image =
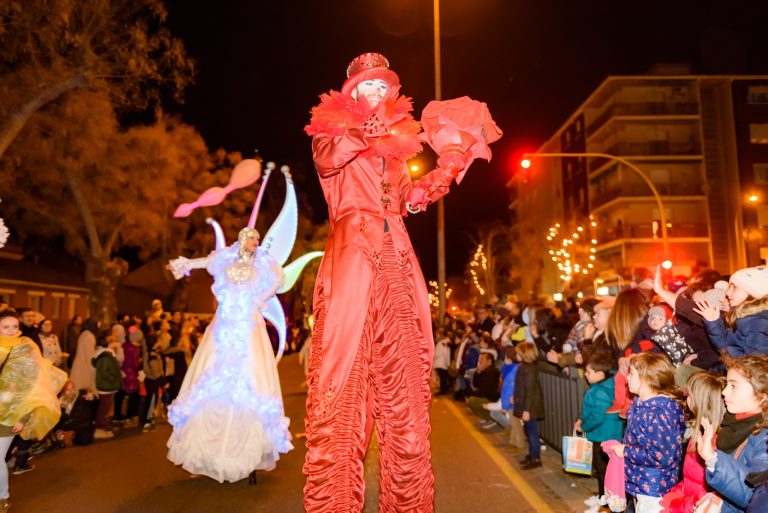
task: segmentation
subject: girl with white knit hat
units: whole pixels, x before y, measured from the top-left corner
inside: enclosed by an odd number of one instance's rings
[[[703,317],[707,333],[711,342],[718,350],[727,352],[732,358],[747,355],[768,355],[768,266],[759,266],[740,270],[731,275],[730,282],[726,292],[726,299],[731,311],[728,317],[732,325],[729,330],[720,314],[720,305],[713,304],[705,299],[698,302],[695,311]]]

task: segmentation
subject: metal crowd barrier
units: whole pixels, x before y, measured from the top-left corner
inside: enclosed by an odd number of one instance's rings
[[[579,369],[575,367],[569,367],[569,375],[564,375],[559,367],[544,361],[539,361],[539,375],[544,397],[545,419],[540,423],[541,438],[549,445],[562,453],[562,436],[572,434],[574,423],[581,411],[582,399],[588,387],[586,380],[579,375]]]

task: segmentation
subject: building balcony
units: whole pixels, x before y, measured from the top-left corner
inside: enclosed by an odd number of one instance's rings
[[[519,193],[518,188],[516,185],[512,185],[507,187],[509,196],[509,204],[510,206],[514,205],[519,198]]]
[[[632,198],[653,196],[648,186],[644,184],[637,185],[624,185],[606,190],[599,190],[590,194],[590,208],[593,210],[617,198]],[[704,196],[703,185],[694,183],[678,183],[672,184],[668,183],[666,184],[654,184],[656,188],[661,196]]]
[[[690,116],[699,114],[698,103],[694,102],[645,102],[641,103],[615,103],[609,107],[589,124],[587,128],[587,133],[589,137],[598,130],[610,120],[615,117],[624,116],[633,116],[637,117],[642,116],[654,117],[663,116]]]
[[[637,157],[660,157],[671,156],[678,157],[682,156],[691,157],[697,157],[701,156],[701,145],[696,141],[677,142],[673,141],[659,140],[661,141],[635,142],[620,142],[604,150],[595,150],[596,152],[628,158]],[[593,158],[589,164],[589,171],[594,172],[610,161],[610,159],[602,158]]]
[[[598,231],[598,236],[599,244],[602,245],[622,239],[654,239],[658,242],[661,242],[661,232],[660,227],[654,234],[652,222],[639,224],[631,224],[608,227],[601,227]],[[692,238],[705,238],[709,237],[709,228],[707,223],[670,223],[667,229],[669,239]]]

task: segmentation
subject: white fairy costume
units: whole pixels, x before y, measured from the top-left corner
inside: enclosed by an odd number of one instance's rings
[[[285,416],[275,357],[262,313],[268,300],[273,297],[283,282],[283,271],[279,263],[264,249],[258,248],[252,256],[238,254],[240,242],[213,252],[206,258],[191,260],[181,258],[171,262],[171,268],[177,278],[195,268],[205,268],[214,278],[213,291],[219,305],[212,322],[208,327],[190,365],[177,399],[170,406],[169,419],[174,431],[168,442],[168,459],[194,474],[203,474],[219,481],[238,481],[254,470],[270,470],[275,468],[279,455],[292,449],[289,421]]]
[[[294,246],[298,221],[296,194],[288,166],[279,168],[286,182],[286,198],[282,209],[254,254],[239,250],[250,237],[258,235],[253,228],[267,180],[275,166],[267,162],[266,172],[247,227],[241,231],[238,242],[227,248],[221,226],[213,219],[208,219],[216,235],[216,250],[206,258],[191,260],[182,257],[169,263],[176,280],[188,274],[191,269],[206,268],[214,278],[213,292],[219,304],[213,321],[207,329],[191,363],[178,396],[170,407],[169,418],[174,430],[168,442],[170,460],[192,473],[206,475],[219,481],[239,481],[255,470],[272,470],[280,456],[293,448],[288,427],[289,419],[285,417],[276,363],[281,358],[286,342],[287,321],[277,294],[286,292],[293,286],[305,265],[324,254],[318,251],[304,254],[283,268]],[[261,175],[261,163],[244,159],[233,171],[229,186],[232,190],[252,184]],[[186,217],[196,206],[217,204],[225,197],[226,188],[215,187],[202,194],[195,203],[181,205],[173,216]],[[280,338],[276,357],[265,327],[265,318],[277,329]]]

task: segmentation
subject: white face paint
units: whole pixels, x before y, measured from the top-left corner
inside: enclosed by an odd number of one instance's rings
[[[376,107],[385,95],[388,89],[388,85],[384,80],[378,79],[370,79],[362,82],[356,86],[352,93],[353,98],[358,100],[362,97],[367,99],[371,107]]]
[[[257,237],[250,237],[246,240],[245,244],[245,248],[247,252],[253,253],[255,252],[259,244],[259,238]]]

